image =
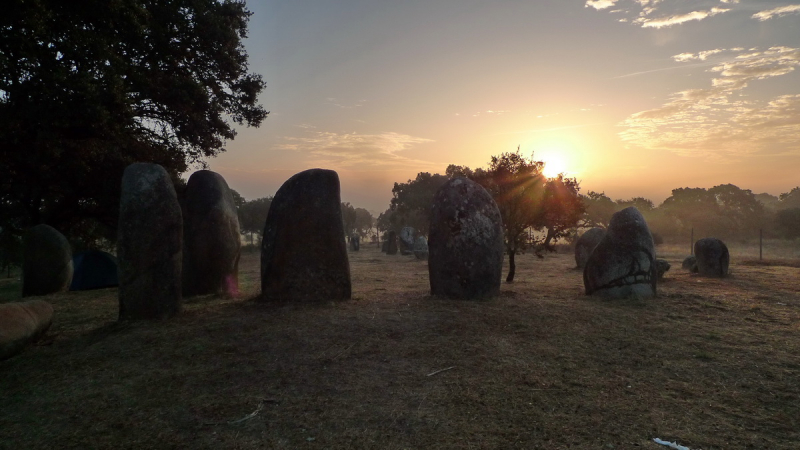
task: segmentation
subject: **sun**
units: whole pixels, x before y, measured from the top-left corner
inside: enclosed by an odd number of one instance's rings
[[[539,160],[544,162],[545,166],[542,172],[547,178],[553,178],[562,173],[567,173],[569,168],[568,167],[567,160],[563,152],[555,149],[548,149],[537,152],[535,152],[534,157],[535,160]]]

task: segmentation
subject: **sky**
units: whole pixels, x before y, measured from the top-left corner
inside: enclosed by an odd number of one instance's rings
[[[283,182],[296,172],[315,167],[337,170],[341,182],[342,200],[377,213],[388,208],[393,184],[415,178],[418,172],[443,173],[449,164],[486,167],[492,155],[516,151],[547,163],[546,175],[562,172],[580,180],[581,190],[603,192],[613,199],[643,196],[659,204],[677,187],[711,187],[728,182],[757,193],[781,194],[800,184],[800,23],[800,0],[782,1],[758,0],[392,0],[251,0],[247,4],[252,13],[246,45],[251,71],[262,75],[267,85],[259,101],[271,113],[259,128],[241,128],[225,153],[209,161],[209,168],[223,175],[230,186],[249,200],[274,194]]]

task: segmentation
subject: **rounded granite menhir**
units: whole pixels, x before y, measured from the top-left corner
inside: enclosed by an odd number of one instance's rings
[[[588,230],[579,237],[575,245],[575,256],[576,266],[581,269],[585,267],[586,263],[594,249],[599,243],[605,235],[605,229],[597,227]]]
[[[349,265],[342,221],[339,178],[335,170],[311,169],[294,175],[282,185],[273,198],[267,218],[263,234],[261,257],[262,300],[309,302],[350,299],[351,295],[351,286]]]
[[[41,300],[30,300],[32,301],[7,303],[0,304],[0,360],[6,359],[20,352],[26,345],[39,339],[51,325],[54,311],[50,304]]]
[[[183,296],[213,294],[237,295],[238,291],[238,266],[240,254],[240,228],[237,211],[233,196],[224,178],[217,173],[207,170],[201,170],[192,174],[188,180],[185,192],[185,206],[183,212],[184,235],[183,256]]]
[[[134,163],[126,168],[123,175],[118,232],[117,254],[119,266],[119,320],[170,318],[181,310],[182,217],[180,206],[170,177],[161,165],[146,163]]]
[[[500,289],[503,254],[503,239],[502,220],[497,205],[489,193],[478,184],[465,178],[454,178],[445,183],[435,194],[431,212],[430,232],[428,244],[429,275],[432,295],[448,298],[467,299],[490,297],[498,294]]]
[[[46,295],[67,290],[70,285],[73,275],[73,264],[70,244],[62,234],[49,225],[39,224],[27,230],[24,237],[23,246],[24,246],[22,284],[22,297]]]
[[[614,214],[605,235],[591,254],[585,266],[583,275],[586,294],[608,298],[623,298],[631,296],[648,298],[656,296],[657,272],[654,243],[646,221],[635,207],[629,207]]]
[[[697,271],[700,276],[713,277],[724,277],[728,275],[728,271],[730,258],[728,249],[724,242],[715,238],[704,238],[695,242],[694,249]]]

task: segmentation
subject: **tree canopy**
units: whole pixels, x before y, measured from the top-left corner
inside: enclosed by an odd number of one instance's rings
[[[235,137],[234,125],[258,126],[268,114],[256,101],[265,84],[259,75],[248,72],[247,57],[243,44],[250,14],[242,0],[179,0],[167,3],[155,0],[85,1],[80,2],[12,0],[4,4],[0,22],[0,172],[5,175],[0,184],[0,225],[18,230],[37,223],[49,223],[69,235],[93,225],[112,235],[116,226],[121,174],[128,164],[139,161],[159,163],[175,178],[191,166],[224,151],[225,142]]]

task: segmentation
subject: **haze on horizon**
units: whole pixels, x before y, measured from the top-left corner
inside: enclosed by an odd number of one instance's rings
[[[734,0],[639,0],[537,1],[417,0],[400,2],[357,0],[333,2],[250,0],[248,6],[252,13],[246,45],[252,71],[262,74],[268,85],[260,101],[271,114],[259,129],[240,128],[238,137],[209,165],[247,199],[271,195],[293,174],[312,167],[332,168],[340,174],[343,201],[378,212],[388,207],[392,185],[415,177],[420,171],[443,173],[448,164],[484,167],[492,154],[520,150],[581,181],[582,191],[604,191],[610,198],[648,197],[658,204],[677,187],[710,187],[724,183],[776,195],[800,185],[800,14],[800,1]]]

